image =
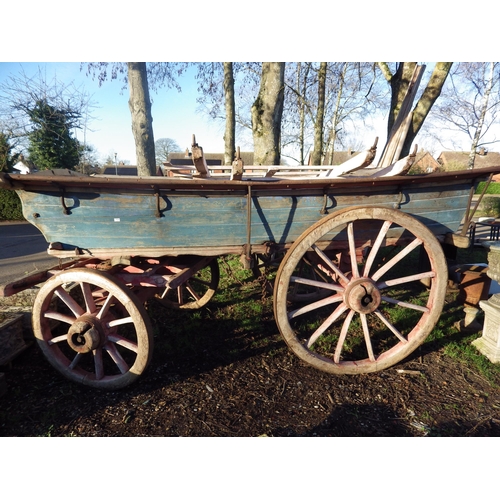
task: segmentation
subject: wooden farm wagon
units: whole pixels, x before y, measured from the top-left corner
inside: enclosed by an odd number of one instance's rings
[[[278,259],[279,265],[274,283],[274,310],[276,323],[289,348],[304,362],[332,374],[360,374],[384,369],[406,358],[422,343],[434,327],[442,312],[448,275],[443,245],[469,245],[465,233],[457,235],[459,228],[468,226],[472,196],[478,182],[500,172],[500,168],[420,175],[330,177],[298,175],[207,177],[163,177],[87,176],[64,170],[28,175],[0,174],[1,187],[16,190],[22,201],[24,217],[41,231],[48,243],[48,253],[59,258],[73,257],[55,268],[11,283],[3,288],[2,295],[10,295],[25,288],[41,285],[33,306],[33,329],[37,342],[50,363],[71,380],[99,388],[116,389],[128,385],[143,373],[151,359],[153,343],[150,320],[143,304],[153,298],[173,308],[200,308],[213,297],[219,282],[218,256],[239,254],[246,265]]]

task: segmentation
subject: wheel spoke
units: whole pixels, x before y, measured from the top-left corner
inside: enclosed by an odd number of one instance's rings
[[[115,319],[110,321],[105,324],[106,327],[111,328],[125,324],[129,324],[134,322],[132,317],[128,316],[123,318]]]
[[[68,368],[71,370],[75,369],[78,364],[82,358],[84,356],[80,353],[77,353],[70,364]]]
[[[290,283],[295,283],[309,285],[316,288],[321,288],[335,291],[340,292],[344,292],[344,287],[331,283],[321,282],[323,281],[312,280],[305,278],[294,276],[290,277]]]
[[[368,277],[372,266],[376,256],[387,233],[392,224],[392,221],[385,221],[375,241],[367,258],[364,269],[363,277]]]
[[[67,341],[68,335],[66,334],[61,335],[56,337],[51,338],[53,339],[48,340],[48,345],[52,345],[60,342]]]
[[[326,264],[338,275],[339,279],[345,283],[349,283],[349,279],[344,275],[338,266],[337,266],[327,257],[325,253],[320,250],[316,245],[312,245],[313,250],[317,253]]]
[[[422,244],[422,240],[418,239],[414,240],[388,262],[377,271],[376,271],[372,277],[373,280],[376,281],[399,262],[416,248]]]
[[[369,359],[373,362],[375,361],[375,358],[371,341],[370,334],[370,330],[367,321],[366,314],[360,313],[360,317],[364,336]]]
[[[45,318],[51,319],[66,323],[72,325],[75,319],[75,318],[59,312],[50,310],[44,313],[43,316]]]
[[[433,270],[425,272],[408,276],[385,281],[386,282],[378,282],[377,285],[378,290],[383,289],[393,286],[416,281],[420,281],[427,278],[434,278],[436,274]]]
[[[107,297],[102,307],[98,313],[97,316],[98,319],[103,319],[107,314],[114,300],[114,296],[110,293]]]
[[[347,227],[348,239],[349,249],[351,264],[351,269],[353,278],[359,278],[359,272],[357,264],[356,253],[355,241],[354,236],[354,229],[352,221]]]
[[[377,311],[376,309],[375,314],[392,332],[399,340],[405,344],[408,342],[406,338],[401,334],[397,328],[388,321],[382,313],[378,310]]]
[[[344,304],[340,304],[337,308],[322,324],[311,336],[305,345],[310,348],[326,330],[347,310],[347,306]]]
[[[95,376],[97,380],[101,380],[104,376],[104,368],[102,354],[102,350],[103,349],[99,348],[93,351],[94,360],[95,374]]]
[[[60,286],[56,289],[54,293],[60,298],[76,317],[80,317],[85,312],[79,304],[69,295],[67,291]]]
[[[93,297],[92,294],[91,288],[89,284],[85,282],[81,282],[80,284],[86,307],[86,312],[90,314],[92,314],[96,312],[96,305]]]
[[[108,343],[102,348],[107,351],[111,358],[118,368],[122,374],[126,373],[129,369],[128,365],[123,358],[114,344]]]
[[[419,311],[426,313],[427,313],[431,310],[428,307],[401,301],[400,300],[385,296],[381,296],[381,299],[389,303],[397,305],[402,307],[411,309]]]
[[[342,295],[339,294],[318,300],[300,308],[289,312],[288,315],[289,319],[296,317],[316,309],[335,303],[342,301],[343,299]]]
[[[199,301],[201,297],[197,294],[193,288],[188,284],[186,284],[185,288],[196,301]]]
[[[354,310],[350,310],[343,324],[339,338],[337,344],[334,355],[334,362],[339,364],[342,349],[348,332],[349,327],[352,321],[352,319],[355,313]]]
[[[112,342],[125,348],[129,350],[137,353],[138,351],[138,344],[126,338],[117,334],[110,334],[107,338],[109,342]]]

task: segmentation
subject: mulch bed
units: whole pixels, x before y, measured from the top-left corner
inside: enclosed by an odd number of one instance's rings
[[[120,391],[106,392],[81,386],[66,380],[49,365],[36,345],[29,348],[4,371],[8,389],[0,399],[0,435],[5,436],[465,436],[500,436],[500,394],[497,387],[466,366],[444,355],[440,347],[428,342],[403,363],[382,372],[353,376],[334,376],[320,372],[304,364],[288,351],[274,327],[270,326],[266,342],[256,342],[251,333],[236,334],[233,340],[203,332],[204,343],[198,351],[189,353],[182,359],[174,359],[161,349],[155,352],[151,365],[136,383]]]

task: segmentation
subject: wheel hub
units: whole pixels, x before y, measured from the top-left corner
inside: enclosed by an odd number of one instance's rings
[[[79,353],[87,353],[96,349],[103,344],[104,336],[96,321],[89,317],[82,316],[75,321],[68,330],[68,344],[73,350]]]
[[[356,312],[366,314],[370,313],[376,310],[380,304],[381,300],[381,295],[374,282],[368,278],[361,278],[352,281],[347,287],[344,294],[344,301],[347,306]]]

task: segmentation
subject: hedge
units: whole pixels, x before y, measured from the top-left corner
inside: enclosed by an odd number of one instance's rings
[[[15,191],[8,190],[0,188],[0,220],[23,220],[22,207],[20,199]]]

